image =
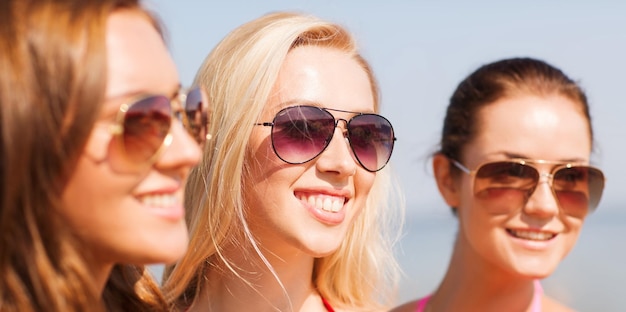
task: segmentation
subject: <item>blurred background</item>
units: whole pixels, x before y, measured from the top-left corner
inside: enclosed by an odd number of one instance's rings
[[[272,11],[295,11],[309,13],[342,24],[355,33],[365,57],[369,60],[380,83],[382,95],[382,113],[392,121],[398,137],[391,167],[398,175],[407,199],[407,220],[397,252],[405,274],[401,284],[398,303],[430,293],[436,288],[446,269],[457,227],[456,221],[438,194],[430,167],[429,156],[436,148],[448,99],[457,85],[464,77],[483,64],[507,57],[528,56],[542,59],[560,68],[571,77],[579,81],[589,97],[595,135],[595,150],[591,161],[607,174],[607,185],[600,207],[587,220],[577,245],[552,276],[543,282],[545,292],[580,311],[623,311],[626,304],[626,209],[626,168],[624,160],[626,152],[626,104],[623,97],[626,86],[626,1],[526,1],[522,2],[480,1],[371,1],[292,0],[241,1],[146,0],[146,4],[158,14],[166,26],[166,36],[184,85],[191,84],[197,69],[210,50],[230,31],[241,24]],[[155,274],[160,275],[160,267],[154,267]]]

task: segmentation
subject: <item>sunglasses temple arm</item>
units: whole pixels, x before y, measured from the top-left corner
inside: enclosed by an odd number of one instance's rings
[[[453,159],[450,159],[451,162],[458,168],[467,174],[471,174],[471,171],[463,165],[457,161]]]

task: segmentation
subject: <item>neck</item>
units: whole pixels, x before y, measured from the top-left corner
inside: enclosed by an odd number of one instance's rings
[[[242,246],[235,246],[226,251],[226,258],[231,259],[231,267],[235,269],[235,273],[222,261],[208,272],[204,290],[194,302],[189,311],[325,311],[318,293],[315,289],[312,282],[314,258],[294,248],[289,248],[281,250],[262,250],[272,268],[268,268],[252,246],[248,246],[242,250]]]
[[[461,230],[455,243],[454,251],[445,276],[442,282],[429,303],[430,311],[460,311],[465,310],[469,307],[481,307],[481,311],[531,311],[534,292],[533,279],[506,271],[495,265],[477,253],[465,239]]]
[[[113,269],[114,264],[112,262],[102,261],[97,255],[91,254],[85,254],[86,257],[84,259],[86,267],[91,277],[91,281],[93,281],[94,291],[95,289],[101,298],[103,293],[110,276]]]

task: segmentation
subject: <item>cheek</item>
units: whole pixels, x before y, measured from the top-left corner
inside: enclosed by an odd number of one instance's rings
[[[485,210],[481,203],[477,201],[471,192],[461,192],[461,200],[457,211],[457,215],[461,229],[466,238],[475,249],[484,249],[486,245],[488,250],[490,245],[494,243],[492,240],[495,233],[494,229],[498,228],[503,221],[507,218],[507,215],[492,216],[487,212]]]
[[[376,173],[369,172],[361,168],[357,169],[357,173],[354,177],[354,188],[355,195],[358,205],[359,210],[363,208],[373,186],[376,181]]]
[[[576,217],[566,216],[562,218],[562,221],[565,226],[567,230],[567,244],[566,248],[568,253],[572,249],[578,239],[584,223],[585,217],[580,218]]]
[[[90,232],[89,228],[112,222],[121,217],[114,213],[131,198],[133,189],[138,182],[138,177],[131,175],[119,175],[111,171],[107,163],[95,163],[83,155],[79,161],[62,194],[62,207],[60,213],[72,228],[79,232],[83,231]]]
[[[243,165],[244,174],[246,175],[246,180],[253,186],[258,183],[261,183],[268,178],[271,173],[282,167],[285,163],[278,158],[273,151],[270,135],[258,133],[261,131],[253,131],[248,144],[244,158]]]

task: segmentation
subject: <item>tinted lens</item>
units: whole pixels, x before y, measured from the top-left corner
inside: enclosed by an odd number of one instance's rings
[[[594,210],[597,206],[601,198],[604,186],[604,176],[602,172],[595,168],[584,166],[574,166],[560,169],[554,173],[553,187],[561,208],[571,215],[584,215],[590,211]]]
[[[276,116],[273,122],[272,133],[272,143],[277,156],[287,163],[295,164],[304,163],[314,158],[322,152],[330,141],[334,132],[335,124],[334,116],[320,108],[305,106],[295,106],[282,109]]]
[[[199,88],[194,88],[187,95],[186,101],[184,109],[185,111],[187,124],[185,125],[187,130],[194,139],[198,142],[204,142],[205,140],[208,128],[208,116],[203,103],[201,92]]]
[[[124,116],[123,125],[123,144],[126,156],[131,162],[140,162],[148,160],[157,153],[169,132],[171,121],[171,107],[170,100],[164,96],[150,96],[136,102],[130,106]]]
[[[385,118],[379,115],[371,114],[353,116],[348,125],[348,138],[354,154],[361,165],[368,171],[377,171],[383,168],[390,159],[394,144],[394,132],[391,123]]]
[[[539,177],[539,172],[533,167],[515,162],[506,162],[499,162],[489,163],[480,167],[476,173],[474,185],[474,192],[477,198],[486,200],[486,204],[492,212],[505,212],[522,207],[534,190],[537,184]]]

